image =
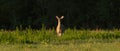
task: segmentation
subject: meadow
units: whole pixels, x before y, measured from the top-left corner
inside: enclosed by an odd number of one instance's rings
[[[92,30],[86,29],[88,30],[81,29],[83,30],[72,29],[68,29],[64,32],[63,36],[59,37],[57,36],[54,28],[52,29],[47,29],[43,28],[39,30],[35,30],[30,28],[25,28],[27,29],[22,30],[18,28],[15,28],[17,29],[12,31],[10,30],[1,29],[0,32],[0,50],[5,51],[9,51],[7,50],[14,51],[119,51],[120,49],[120,30],[116,29],[110,30]]]

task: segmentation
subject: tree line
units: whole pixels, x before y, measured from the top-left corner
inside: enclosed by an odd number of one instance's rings
[[[94,29],[98,28],[107,29],[120,28],[120,0],[0,0],[0,28],[9,29],[15,29],[18,25],[18,28],[21,24],[22,28],[25,28],[31,26],[31,28],[36,29],[41,28],[43,24],[47,28],[51,28],[56,27],[57,23],[55,16],[62,16],[62,14],[65,18],[62,20],[62,24],[64,24],[67,28],[88,29]]]

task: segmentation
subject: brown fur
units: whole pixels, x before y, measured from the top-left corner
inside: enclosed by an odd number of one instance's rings
[[[58,21],[58,24],[56,28],[56,31],[58,36],[62,36],[62,35],[64,31],[64,25],[61,24],[61,19],[65,18],[64,17],[63,15],[60,19],[57,15],[56,17]]]

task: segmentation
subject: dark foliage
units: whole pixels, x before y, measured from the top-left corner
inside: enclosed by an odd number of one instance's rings
[[[89,1],[85,0],[0,0],[0,28],[9,29],[15,29],[17,25],[19,27],[21,24],[23,28],[30,26],[35,29],[38,29],[42,27],[42,23],[43,24],[48,28],[51,28],[56,26],[57,22],[55,17],[56,15],[60,16],[64,15],[65,17],[65,18],[62,22],[66,27],[70,28],[74,28],[81,29],[79,28],[90,29],[100,29],[98,28],[107,29],[120,28],[120,0],[87,0]]]

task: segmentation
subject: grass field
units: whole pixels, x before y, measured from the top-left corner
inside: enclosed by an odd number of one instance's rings
[[[34,30],[30,28],[28,28],[24,30],[19,30],[21,29],[16,28],[16,30],[12,31],[1,29],[0,32],[0,50],[3,51],[119,51],[120,49],[120,30],[115,29],[113,30],[80,30],[72,29],[68,29],[63,33],[65,34],[61,37],[57,37],[56,34],[56,33],[54,29],[47,30],[44,28],[43,28],[40,30]]]
[[[53,44],[13,44],[15,45],[9,44],[10,45],[6,44],[8,45],[2,44],[0,46],[0,50],[3,51],[120,51],[120,42],[114,42],[110,43],[83,43],[71,44],[73,43],[67,44],[61,44],[57,45]]]

